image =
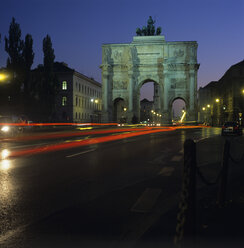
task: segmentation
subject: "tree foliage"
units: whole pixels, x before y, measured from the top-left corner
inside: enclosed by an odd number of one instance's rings
[[[45,86],[45,90],[48,95],[53,94],[55,93],[55,89],[53,67],[55,57],[54,53],[54,49],[52,48],[52,44],[51,39],[49,35],[47,35],[43,40],[43,51],[44,55],[43,62],[44,70]]]
[[[33,44],[33,40],[31,35],[29,34],[28,33],[25,37],[25,40],[23,50],[23,56],[25,68],[28,71],[30,71],[32,65],[34,60]]]
[[[20,25],[16,21],[14,17],[13,17],[10,24],[9,28],[8,37],[5,36],[5,50],[8,54],[7,63],[7,69],[10,74],[11,72],[11,82],[9,86],[8,93],[12,100],[10,104],[15,105],[14,112],[27,112],[26,108],[29,104],[29,98],[30,94],[29,89],[30,72],[33,62],[34,58],[33,45],[33,40],[31,34],[26,34],[24,42],[21,38],[21,32]]]
[[[8,68],[12,70],[13,72],[17,73],[19,72],[21,68],[21,64],[23,61],[22,50],[23,52],[24,43],[22,39],[21,41],[21,31],[20,26],[17,22],[16,24],[15,18],[12,18],[9,29],[9,35],[8,39],[5,35],[5,50],[9,55],[7,64]]]
[[[52,46],[52,42],[50,37],[48,34],[43,40],[43,51],[44,55],[43,60],[43,78],[41,88],[41,93],[39,97],[44,103],[44,115],[46,116],[46,120],[50,120],[53,118],[52,116],[55,111],[55,99],[57,91],[58,85],[57,80],[55,76],[53,68],[54,64],[55,57],[54,50]]]

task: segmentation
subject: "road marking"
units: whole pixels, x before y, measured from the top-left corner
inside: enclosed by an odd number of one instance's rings
[[[92,149],[84,151],[78,153],[66,156],[66,158],[68,158],[78,156],[86,153],[95,151],[97,149]]]
[[[39,143],[35,144],[23,145],[10,147],[8,148],[10,149],[22,148],[26,147],[39,146],[48,144],[50,143]]]
[[[175,155],[177,156],[173,156],[171,160],[171,161],[176,162],[180,161],[182,159],[182,155]]]
[[[159,175],[167,176],[171,176],[173,172],[175,169],[171,167],[164,167],[163,170],[162,168],[158,174]]]
[[[152,209],[156,202],[161,192],[161,189],[155,188],[147,188],[138,199],[134,205],[132,206],[131,211],[134,212],[144,213],[148,212]]]

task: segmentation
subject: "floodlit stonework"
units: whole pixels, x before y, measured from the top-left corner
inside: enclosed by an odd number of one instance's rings
[[[104,44],[102,47],[102,91],[103,113],[103,121],[118,121],[122,112],[127,122],[131,122],[132,118],[140,119],[140,89],[143,84],[147,82],[152,82],[156,83],[159,97],[158,102],[154,103],[156,112],[162,114],[162,123],[170,123],[172,119],[172,105],[174,100],[181,99],[185,101],[187,114],[187,120],[191,121],[195,121],[197,117],[197,73],[199,66],[197,62],[197,42],[193,41],[173,42],[166,42],[164,36],[135,36],[132,43],[122,44]],[[119,109],[125,109],[124,112]]]

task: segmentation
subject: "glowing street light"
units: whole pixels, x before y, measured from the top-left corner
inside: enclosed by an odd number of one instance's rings
[[[8,79],[9,76],[7,74],[1,73],[0,74],[0,82],[2,81],[6,81],[4,80]]]
[[[127,109],[125,106],[123,109],[126,113]]]
[[[206,109],[207,108],[203,107],[202,110],[205,111]]]
[[[217,98],[215,101],[218,103],[220,100]]]
[[[208,104],[207,107],[210,108],[210,104]]]
[[[244,94],[244,88],[242,91],[242,94]]]
[[[95,103],[98,103],[98,99],[95,99]]]

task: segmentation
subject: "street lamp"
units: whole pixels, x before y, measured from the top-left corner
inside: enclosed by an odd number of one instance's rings
[[[123,109],[125,113],[127,110],[127,108],[125,107]]]
[[[216,101],[218,104],[220,100],[219,99],[218,97],[215,101]]]
[[[242,93],[244,96],[244,90],[243,88]]]
[[[8,79],[9,75],[8,77],[8,74],[2,73],[0,73],[0,83],[2,81],[6,81],[4,80]]]
[[[202,110],[205,111],[206,109],[207,108],[203,107]]]
[[[210,104],[208,104],[207,107],[210,108]]]

